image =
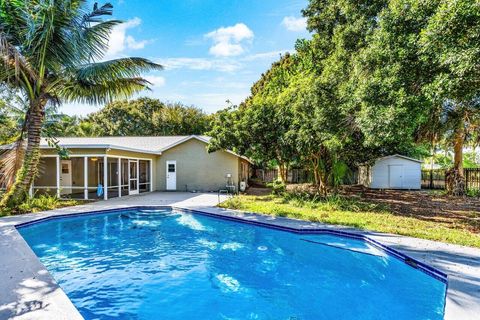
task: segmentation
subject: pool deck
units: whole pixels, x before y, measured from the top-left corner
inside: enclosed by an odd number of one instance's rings
[[[448,244],[402,236],[363,231],[345,227],[327,225],[291,219],[266,216],[216,208],[218,196],[212,193],[169,193],[156,192],[114,199],[40,213],[0,218],[0,319],[66,319],[70,320],[83,319],[66,295],[60,288],[17,231],[15,225],[51,216],[73,214],[92,211],[121,208],[132,206],[171,206],[202,211],[212,214],[279,226],[301,229],[328,229],[364,235],[385,245],[448,274],[448,287],[445,314],[445,320],[480,319],[480,249]]]

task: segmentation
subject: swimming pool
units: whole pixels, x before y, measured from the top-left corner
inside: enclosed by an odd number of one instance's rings
[[[19,231],[85,319],[443,319],[446,285],[442,279],[412,267],[374,244],[358,239],[330,234],[312,234],[287,232],[170,208],[133,208],[122,210],[49,220],[20,227]]]

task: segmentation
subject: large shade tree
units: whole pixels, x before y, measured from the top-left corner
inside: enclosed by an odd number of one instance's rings
[[[462,164],[464,148],[467,142],[475,143],[480,115],[479,85],[480,71],[480,7],[475,0],[456,1],[444,0],[417,1],[413,0],[390,0],[378,16],[378,23],[367,38],[368,45],[354,58],[355,64],[351,78],[356,85],[354,96],[360,107],[356,122],[367,137],[367,143],[374,145],[403,143],[406,147],[415,143],[431,143],[433,155],[436,145],[441,144],[444,149],[454,148],[453,168],[448,172],[447,187],[450,193],[459,195],[465,193],[465,187]]]
[[[106,105],[103,109],[89,115],[81,124],[89,123],[93,126],[96,135],[105,136],[124,136],[128,135],[139,136],[177,135],[203,134],[208,130],[210,117],[197,108],[189,106],[185,106],[179,103],[164,103],[157,99],[143,97],[135,100],[126,100],[116,101]]]
[[[23,94],[28,104],[24,125],[15,149],[4,154],[2,168],[10,168],[10,174],[15,174],[14,182],[9,185],[0,205],[15,205],[23,200],[36,174],[40,157],[39,146],[42,127],[45,116],[45,108],[49,105],[58,105],[65,102],[87,103],[92,104],[107,103],[118,97],[126,98],[147,88],[149,83],[141,76],[142,72],[161,69],[161,66],[143,58],[124,58],[107,61],[101,61],[108,47],[109,36],[113,27],[122,22],[118,20],[104,20],[112,14],[112,4],[101,5],[95,3],[92,10],[87,10],[87,1],[77,0],[27,0],[23,1],[5,0],[0,2],[0,83],[6,84]]]
[[[431,65],[438,67],[426,91],[436,104],[436,112],[440,116],[436,119],[454,150],[453,168],[447,173],[447,189],[453,194],[463,194],[465,190],[465,181],[463,169],[463,151],[467,142],[475,146],[480,125],[480,3],[476,0],[466,0],[458,1],[442,0],[437,3],[435,11],[422,31],[420,39],[422,56]]]

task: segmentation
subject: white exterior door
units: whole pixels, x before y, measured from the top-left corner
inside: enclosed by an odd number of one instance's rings
[[[128,169],[129,191],[129,195],[138,194],[139,194],[139,188],[138,179],[139,173],[138,160],[128,160],[129,166],[128,164],[129,170]]]
[[[175,190],[177,189],[176,182],[176,172],[177,174],[176,165],[176,161],[166,161],[166,189],[169,190]]]
[[[390,165],[388,166],[389,170],[389,188],[396,189],[401,189],[403,186],[403,176],[404,166],[402,165]]]
[[[71,185],[72,187],[72,164],[71,160],[61,160],[60,177],[61,195],[71,194],[72,192]]]

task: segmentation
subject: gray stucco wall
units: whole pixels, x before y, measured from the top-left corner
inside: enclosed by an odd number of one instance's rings
[[[171,160],[175,160],[177,165],[177,176],[176,178],[178,191],[192,190],[201,191],[216,191],[220,189],[224,189],[226,184],[226,174],[231,173],[234,184],[238,187],[239,167],[239,158],[236,156],[224,151],[220,151],[208,154],[206,150],[206,143],[192,139],[166,151],[156,160],[157,190],[163,191],[166,190],[166,161]]]

